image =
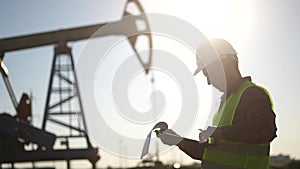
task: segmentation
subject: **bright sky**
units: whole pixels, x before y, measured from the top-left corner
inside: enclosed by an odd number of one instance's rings
[[[277,137],[272,143],[271,154],[276,155],[280,153],[289,155],[293,158],[300,158],[300,149],[298,145],[300,137],[297,131],[300,127],[300,115],[297,111],[297,106],[300,101],[298,97],[300,90],[298,86],[300,69],[299,65],[300,61],[298,46],[300,42],[300,23],[298,18],[299,14],[300,1],[295,0],[277,1],[265,0],[267,1],[253,0],[244,1],[234,0],[212,0],[208,1],[192,0],[185,1],[175,0],[141,0],[146,12],[171,15],[179,18],[193,25],[209,38],[219,37],[228,40],[234,47],[238,53],[241,73],[245,76],[251,76],[254,82],[267,88],[272,96],[274,103],[278,130]],[[10,1],[1,1],[0,10],[0,17],[1,23],[0,38],[81,26],[118,20],[122,15],[125,1],[113,0],[89,1],[88,5],[85,1]],[[48,83],[53,52],[53,46],[47,46],[14,52],[6,54],[4,61],[10,72],[10,79],[18,100],[24,91],[32,92],[34,97],[33,106],[34,126],[41,127]],[[100,150],[101,159],[98,164],[100,167],[113,166],[135,166],[140,160],[120,159],[116,156]],[[179,103],[175,98],[181,96],[175,85],[167,87],[163,84],[170,83],[173,79],[157,72],[156,87],[166,93],[166,98],[173,98],[168,103]],[[8,112],[15,114],[3,82],[0,82],[0,112]],[[166,163],[174,162],[174,159],[186,163],[195,162],[176,149],[163,155],[162,160]],[[174,51],[185,56],[185,51],[167,45],[175,42],[162,37],[155,37],[154,48],[164,49],[170,52]],[[204,98],[211,93],[212,88],[205,86],[205,78],[199,74],[195,79],[199,91],[199,97]],[[140,109],[147,107],[149,97],[134,100],[138,96],[128,94],[133,99],[133,107]],[[88,120],[88,127],[94,140],[97,144],[98,137],[102,138],[102,134],[97,133],[97,123]],[[83,58],[78,59],[85,45],[85,41],[72,44],[73,51],[76,61]],[[197,128],[203,127],[203,119],[199,117],[195,121],[195,127],[188,137],[197,139]],[[195,69],[194,58],[185,60],[183,56],[178,56],[186,65],[191,72]],[[106,51],[112,38],[107,37],[97,41],[101,44],[100,50]],[[131,87],[140,90],[144,89],[139,87],[139,82],[148,79],[137,74],[138,83],[133,83]],[[150,125],[142,128],[145,132],[136,137],[143,138],[149,130]],[[106,85],[105,79],[103,83],[96,77],[95,83]],[[151,86],[147,83],[146,90],[151,90]],[[127,152],[126,145],[123,145]],[[108,115],[104,118],[112,117]],[[124,125],[124,130],[128,128]],[[200,99],[204,104],[206,102]],[[170,116],[165,116],[164,119]]]

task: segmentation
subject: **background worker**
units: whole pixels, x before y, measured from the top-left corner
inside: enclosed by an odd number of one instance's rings
[[[222,39],[213,39],[208,42],[201,44],[197,51],[197,69],[194,75],[202,71],[207,80],[207,82],[223,93],[220,106],[213,119],[212,125],[205,130],[200,132],[199,137],[199,141],[182,138],[170,129],[166,130],[159,135],[162,142],[169,145],[176,145],[184,152],[194,159],[202,160],[201,164],[203,169],[269,169],[269,159],[270,143],[276,136],[276,131],[275,116],[272,103],[268,93],[265,89],[256,85],[252,82],[250,77],[242,77],[239,70],[237,54],[232,46],[226,41]],[[171,136],[175,134],[179,137]]]

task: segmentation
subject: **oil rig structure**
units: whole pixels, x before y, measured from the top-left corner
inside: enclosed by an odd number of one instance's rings
[[[104,36],[126,36],[144,69],[148,73],[150,66],[152,53],[150,52],[148,62],[143,62],[138,53],[136,46],[136,40],[141,34],[148,38],[148,46],[151,52],[152,45],[152,41],[149,24],[147,18],[143,15],[133,15],[125,9],[130,4],[135,5],[139,13],[144,13],[142,6],[137,0],[129,0],[125,5],[123,17],[118,21],[110,23],[108,29],[104,29],[106,23],[47,32],[15,37],[0,39],[0,60],[2,77],[15,111],[15,115],[10,115],[13,113],[4,113],[0,114],[0,168],[2,168],[2,164],[10,164],[13,169],[15,163],[33,162],[32,163],[43,161],[65,161],[68,169],[71,168],[71,160],[85,159],[89,161],[93,169],[96,169],[96,164],[100,157],[98,153],[98,148],[91,144],[87,129],[84,108],[80,94],[80,90],[71,48],[67,43],[94,38],[100,38]],[[40,46],[54,46],[54,51],[46,100],[41,129],[32,125],[32,110],[31,99],[28,94],[24,93],[18,102],[9,79],[9,75],[8,70],[4,63],[5,54],[12,51],[34,48]],[[61,133],[53,133],[48,130],[50,124],[59,128]],[[74,139],[81,140],[82,144],[81,148],[71,146]],[[138,29],[137,21],[143,21],[146,28],[143,30]],[[56,148],[55,144],[59,144],[59,148]],[[100,28],[104,28],[99,32]],[[131,16],[126,18],[129,14]]]

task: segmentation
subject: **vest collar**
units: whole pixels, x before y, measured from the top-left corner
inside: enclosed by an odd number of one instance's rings
[[[249,76],[245,77],[244,77],[240,80],[232,85],[230,89],[229,87],[227,90],[227,93],[224,93],[221,98],[222,100],[222,101],[226,99],[233,93],[237,91],[238,91],[238,90],[245,82],[250,81],[251,81],[251,77]]]

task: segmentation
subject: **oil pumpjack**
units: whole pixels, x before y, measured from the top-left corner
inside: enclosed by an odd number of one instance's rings
[[[140,13],[144,13],[142,6],[137,0],[130,0],[126,3],[123,17],[118,21],[110,23],[109,29],[104,29],[99,33],[95,33],[100,29],[104,27],[106,23],[94,25],[54,31],[2,39],[0,39],[0,54],[1,72],[3,79],[11,100],[16,112],[14,116],[7,113],[0,114],[0,169],[3,163],[11,163],[14,169],[14,163],[63,160],[67,162],[67,168],[71,168],[70,160],[86,159],[91,162],[92,168],[96,168],[96,162],[101,158],[98,154],[98,148],[93,147],[90,141],[87,130],[87,125],[85,121],[85,115],[81,98],[76,74],[76,70],[73,59],[72,50],[68,43],[71,42],[113,35],[126,36],[144,69],[147,74],[150,68],[152,53],[152,41],[149,24],[145,15],[132,15],[129,20],[124,17],[132,14],[126,8],[128,4],[134,4]],[[32,125],[31,99],[25,92],[18,103],[9,80],[9,74],[4,62],[5,54],[12,51],[20,50],[48,45],[54,45],[54,55],[51,70],[44,114],[42,128],[37,128]],[[147,62],[143,62],[138,53],[136,47],[136,39],[141,35],[146,36],[148,40],[149,54],[149,58]],[[48,131],[47,128],[49,122],[67,131],[63,133],[53,133]],[[75,138],[80,139],[85,142],[85,146],[81,148],[74,148],[70,145],[70,141]],[[142,30],[138,29],[137,20],[147,26]],[[61,147],[57,150],[54,145],[58,141]],[[29,149],[24,146],[29,144],[32,145]],[[74,104],[78,106],[71,106]],[[75,120],[71,119],[78,118]]]

